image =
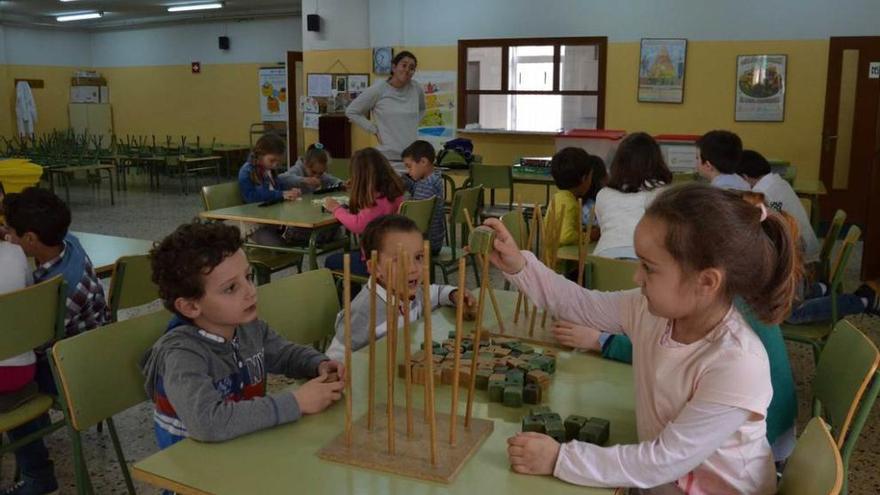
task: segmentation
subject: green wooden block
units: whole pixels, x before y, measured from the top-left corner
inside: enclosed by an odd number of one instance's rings
[[[469,251],[474,254],[490,254],[494,248],[495,231],[489,227],[481,225],[477,227],[470,233],[469,240]]]
[[[480,390],[488,390],[489,379],[492,373],[488,370],[478,369],[476,375],[476,380],[475,387]]]
[[[558,419],[553,418],[549,420],[545,415],[545,426],[546,434],[554,438],[557,442],[564,443],[566,438],[566,433],[564,425],[562,421]]]
[[[456,331],[454,330],[452,330],[448,332],[448,338],[454,340],[456,336]]]
[[[529,414],[533,416],[542,416],[542,417],[546,414],[552,413],[552,410],[547,406],[536,406],[529,409]]]
[[[509,385],[504,388],[503,395],[503,405],[511,407],[518,407],[522,405],[523,401],[523,390],[522,386],[518,385]]]
[[[503,382],[492,382],[490,381],[488,385],[488,393],[490,402],[502,402],[504,398],[505,386]]]
[[[472,359],[474,354],[473,353],[473,352],[469,350],[461,354],[461,359]]]
[[[531,345],[525,344],[520,344],[520,345],[518,349],[521,354],[530,354],[535,352],[533,347]]]
[[[522,371],[518,370],[509,370],[506,374],[506,379],[509,384],[515,384],[520,386],[521,389],[525,381],[525,375]]]
[[[566,436],[567,440],[573,440],[578,438],[578,434],[583,427],[588,421],[587,417],[575,415],[570,415],[565,419],[564,424],[566,431]]]
[[[542,401],[542,388],[534,384],[526,384],[523,390],[523,401],[527,404],[540,404]]]
[[[589,422],[587,422],[578,433],[577,440],[601,446],[607,443],[609,436],[609,430],[600,424]]]
[[[432,342],[433,344],[432,349],[435,351],[440,348],[442,348],[442,346],[439,342],[433,341]],[[425,350],[425,342],[422,342],[420,346],[420,349]]]
[[[530,432],[545,433],[545,426],[543,418],[538,416],[527,415],[522,418],[522,432]]]
[[[499,383],[503,385],[506,381],[506,377],[504,374],[496,373],[491,373],[488,380],[489,384],[494,383]]]

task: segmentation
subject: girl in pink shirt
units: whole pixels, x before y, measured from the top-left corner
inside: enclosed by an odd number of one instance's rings
[[[531,253],[519,250],[500,221],[486,220],[498,235],[490,260],[535,303],[548,309],[557,318],[629,335],[633,342],[633,366],[636,394],[637,444],[602,447],[581,442],[558,443],[546,435],[524,432],[509,439],[509,458],[514,471],[527,474],[551,474],[570,483],[602,487],[637,487],[657,493],[719,494],[728,493],[765,494],[775,492],[775,468],[766,435],[765,415],[772,396],[768,358],[761,342],[733,305],[733,298],[740,297],[767,323],[779,323],[790,310],[800,266],[790,219],[748,202],[740,194],[700,184],[687,184],[662,192],[646,211],[635,232],[635,250],[641,265],[634,278],[642,289],[618,292],[587,291],[541,264]]]
[[[352,156],[350,165],[351,181],[348,189],[350,193],[349,204],[346,206],[329,197],[324,200],[324,207],[333,214],[346,229],[355,234],[362,234],[369,223],[379,217],[397,212],[403,200],[405,188],[402,180],[393,169],[387,159],[374,148],[370,147],[356,151]],[[352,253],[352,273],[367,276],[368,272],[362,255],[358,253]],[[335,253],[326,259],[324,266],[332,270],[341,270],[343,257],[342,253]]]

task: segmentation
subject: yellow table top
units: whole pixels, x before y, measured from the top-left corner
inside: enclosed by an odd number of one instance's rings
[[[827,191],[826,187],[822,181],[818,179],[804,179],[796,178],[793,185],[794,191],[799,194],[812,195],[826,195]]]
[[[494,431],[450,485],[436,484],[320,460],[315,453],[344,430],[344,408],[342,400],[321,414],[306,417],[295,423],[279,426],[222,443],[208,444],[186,439],[133,465],[134,476],[153,485],[185,493],[212,493],[219,494],[264,493],[399,494],[472,493],[537,494],[543,493],[584,495],[613,492],[608,489],[578,487],[547,476],[523,476],[510,471],[506,451],[506,440],[520,430],[520,422],[528,407],[510,408],[497,403],[488,403],[486,392],[476,391],[473,411],[475,417],[494,420]],[[630,366],[606,360],[594,354],[559,352],[557,370],[551,383],[548,405],[563,417],[572,414],[603,417],[611,421],[610,443],[630,443],[636,441],[633,376]],[[366,348],[352,355],[353,417],[355,421],[366,412],[368,355]],[[454,311],[449,307],[433,312],[434,341],[443,340],[454,324]],[[376,404],[385,402],[385,338],[377,344],[376,381]],[[436,392],[436,411],[449,412],[451,386],[437,386]],[[505,314],[510,314],[516,292],[496,291]],[[403,380],[396,380],[395,404],[404,405]],[[422,326],[413,324],[413,349],[422,343]],[[415,407],[421,413],[422,388],[414,386]],[[464,414],[467,392],[461,388],[458,413]],[[494,326],[491,308],[487,306],[484,320],[487,326]],[[447,438],[448,432],[438,431],[438,441]]]
[[[306,195],[295,201],[286,201],[261,208],[258,203],[252,203],[220,209],[201,212],[200,217],[209,219],[238,221],[242,222],[310,228],[315,228],[339,223],[331,213],[322,211],[321,205],[313,204],[313,200],[345,194],[338,193],[329,195]]]
[[[78,239],[91,260],[95,270],[99,276],[105,276],[109,274],[118,258],[125,256],[147,254],[153,245],[153,241],[147,240],[80,232],[71,232]]]

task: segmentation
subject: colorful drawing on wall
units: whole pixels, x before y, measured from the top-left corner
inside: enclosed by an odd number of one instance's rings
[[[686,62],[687,39],[649,39],[641,39],[639,73],[638,102],[682,103],[683,97]]]
[[[420,71],[416,73],[414,77],[420,84],[425,94],[426,107],[424,116],[419,125],[418,132],[419,138],[430,142],[437,148],[442,147],[443,143],[455,137],[456,113],[456,107],[455,103],[457,75],[455,71],[432,71],[424,72]]]
[[[286,72],[286,68],[261,68],[259,72],[260,96],[260,106],[262,121],[287,121],[287,103]]]
[[[782,122],[784,118],[784,109],[786,86],[786,77],[787,55],[739,55],[737,59],[737,69],[735,115],[735,121],[751,121]]]

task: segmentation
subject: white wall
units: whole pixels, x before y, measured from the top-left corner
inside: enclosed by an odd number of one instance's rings
[[[2,32],[3,42],[1,43],[5,56],[5,63],[11,65],[69,66],[74,67],[90,67],[92,63],[90,36],[88,32],[45,29],[25,29],[16,27],[4,26]]]
[[[369,0],[301,0],[301,10],[303,19],[309,14],[318,14],[321,18],[320,32],[309,32],[304,19],[302,23],[302,39],[304,51],[339,49],[359,49],[371,47],[370,32]],[[391,9],[387,5],[382,7]]]
[[[555,36],[608,36],[611,41],[631,41],[646,37],[682,37],[694,40],[822,39],[832,36],[864,36],[880,34],[880,0],[556,0],[443,0],[369,0],[372,46],[390,44],[398,38],[395,27],[403,30],[401,44],[409,46],[454,45],[460,39],[479,38]]]
[[[286,51],[302,51],[301,17],[286,17],[285,18],[182,25],[92,33],[91,38],[92,59],[95,67],[115,67],[169,65],[186,65],[193,61],[199,61],[206,64],[269,62],[280,62],[286,60]],[[230,50],[219,50],[218,45],[218,36],[228,36],[230,40]]]

